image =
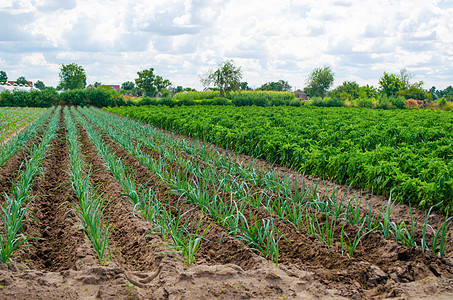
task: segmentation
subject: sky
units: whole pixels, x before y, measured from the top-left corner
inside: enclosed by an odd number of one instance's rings
[[[453,0],[320,0],[316,1],[300,0],[123,0],[0,0],[0,69],[6,72],[10,81],[22,76],[29,80],[41,80],[48,86],[56,86],[60,80],[58,75],[61,64],[77,63],[85,68],[88,83],[118,84],[138,78],[137,71],[154,68],[156,74],[170,80],[173,85],[202,89],[200,78],[223,61],[231,59],[243,71],[243,81],[256,88],[267,82],[285,80],[295,89],[304,87],[309,74],[315,67],[330,66],[335,73],[335,87],[347,80],[377,86],[383,72],[398,73],[403,67],[413,74],[412,82],[423,81],[425,89],[434,86],[441,90],[453,84]]]

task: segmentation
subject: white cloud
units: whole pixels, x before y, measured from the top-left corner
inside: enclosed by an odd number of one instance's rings
[[[30,53],[32,54],[27,54],[22,57],[21,63],[24,64],[28,64],[32,66],[46,66],[47,64],[47,62],[43,54],[44,53]]]
[[[427,0],[382,0],[321,0],[316,2],[307,0],[214,0],[171,0],[167,1],[123,0],[15,0],[8,3],[0,2],[0,18],[7,29],[0,32],[0,46],[1,68],[14,75],[43,80],[46,84],[56,85],[58,81],[58,68],[59,64],[75,62],[85,67],[89,81],[119,83],[134,79],[138,70],[154,66],[156,73],[170,79],[174,84],[201,88],[198,76],[225,59],[232,59],[243,68],[244,76],[251,86],[258,86],[268,81],[287,80],[292,86],[302,87],[309,72],[316,66],[331,65],[336,74],[335,84],[350,80],[377,85],[377,81],[384,71],[395,72],[404,67],[415,74],[416,80],[425,80],[426,86],[435,85],[441,88],[453,84],[453,30],[451,1]]]

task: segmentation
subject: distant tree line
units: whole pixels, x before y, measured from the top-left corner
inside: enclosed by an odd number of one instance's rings
[[[386,96],[392,98],[401,97],[405,99],[410,99],[430,101],[440,101],[453,99],[453,88],[451,85],[442,91],[433,86],[428,90],[423,89],[423,81],[410,82],[414,75],[404,68],[397,74],[384,72],[379,79],[379,88],[368,85],[360,86],[356,81],[346,81],[332,90],[335,74],[330,66],[316,67],[309,73],[305,83],[304,91],[308,97],[313,99],[329,97],[338,103],[346,101],[355,101]],[[164,97],[169,97],[181,92],[196,91],[192,88],[179,86],[171,87],[172,83],[168,79],[156,74],[154,68],[137,71],[137,78],[133,81],[126,81],[121,84],[120,94],[138,97],[147,96],[153,98],[157,96]],[[236,66],[231,59],[218,64],[217,68],[211,69],[204,75],[200,77],[200,81],[206,89],[220,92],[220,98],[233,91],[248,91],[253,90],[246,81],[241,81],[243,75],[241,67]],[[57,90],[74,90],[87,88],[87,79],[85,69],[76,63],[61,64],[59,75],[60,79]],[[292,86],[284,80],[266,82],[254,90],[259,91],[279,91],[283,92],[292,90]],[[34,84],[35,88],[42,90],[52,88],[47,86],[39,79]],[[0,84],[6,83],[8,79],[6,72],[0,70]],[[26,84],[29,82],[22,76],[15,81],[19,84]],[[96,88],[102,86],[101,82],[96,82],[92,85]]]

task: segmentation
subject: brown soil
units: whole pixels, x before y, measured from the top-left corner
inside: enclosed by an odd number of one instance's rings
[[[342,198],[345,203],[355,199],[361,205],[361,212],[368,212],[371,204],[373,214],[378,215],[387,207],[389,199],[389,195],[377,195],[373,194],[369,191],[361,189],[356,189],[350,186],[341,185],[329,180],[318,178],[300,173],[292,169],[275,164],[243,154],[238,154],[233,151],[222,148],[210,143],[201,141],[182,135],[157,128],[154,129],[178,139],[183,139],[197,143],[200,142],[205,145],[212,151],[218,152],[222,155],[226,155],[240,164],[245,165],[254,164],[258,170],[274,170],[279,177],[285,179],[290,178],[290,184],[293,186],[296,180],[298,187],[304,187],[316,192],[322,197],[326,195],[337,195],[338,198]],[[426,211],[397,202],[392,211],[391,220],[398,224],[402,221],[409,225],[411,224],[411,219],[410,210],[412,214],[413,221],[416,227],[416,237],[419,242],[421,238],[421,234],[426,218]],[[434,208],[429,217],[428,224],[437,230],[445,220],[445,215],[439,214]],[[447,251],[444,259],[453,265],[453,226],[450,226],[448,237]],[[203,163],[202,160],[191,155],[181,151],[181,155],[185,155]],[[431,232],[428,228],[428,236]]]
[[[86,168],[92,170],[92,182],[97,189],[97,194],[108,201],[103,216],[112,228],[110,240],[112,260],[100,266],[79,222],[69,204],[77,205],[78,201],[71,190],[68,165],[69,158],[64,129],[58,130],[58,137],[52,142],[48,156],[43,163],[44,173],[36,182],[33,191],[34,198],[29,207],[36,215],[23,227],[27,236],[40,238],[30,241],[30,246],[15,254],[10,265],[0,264],[0,298],[7,299],[196,299],[297,299],[386,298],[395,297],[400,299],[415,298],[448,299],[453,297],[453,264],[437,258],[383,239],[380,234],[369,234],[364,240],[352,259],[340,254],[337,243],[330,250],[316,239],[281,221],[275,223],[290,242],[281,242],[281,263],[277,267],[239,241],[229,238],[225,228],[216,224],[198,208],[181,199],[165,184],[110,138],[104,134],[105,143],[114,149],[127,165],[131,174],[136,173],[137,183],[158,191],[161,200],[175,206],[179,199],[184,204],[176,207],[179,212],[186,212],[184,219],[195,224],[201,221],[203,227],[209,227],[197,258],[197,264],[186,266],[178,254],[171,252],[158,235],[146,235],[153,229],[123,196],[124,192],[108,169],[84,130],[79,125]],[[1,183],[6,191],[5,177],[13,179],[22,159],[18,153],[8,167],[0,169]],[[250,208],[250,212],[258,218],[270,217],[266,212]],[[351,233],[357,230],[353,227],[344,229]]]

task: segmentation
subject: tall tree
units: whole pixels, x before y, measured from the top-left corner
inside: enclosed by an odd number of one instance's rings
[[[154,97],[156,93],[161,91],[167,87],[171,85],[171,83],[168,79],[164,79],[163,77],[154,74],[154,67],[146,70],[141,71],[137,71],[138,77],[135,81],[135,83],[139,89],[143,91],[144,93]]]
[[[212,84],[220,90],[220,97],[224,97],[225,92],[233,91],[239,89],[241,81],[242,76],[242,72],[240,67],[235,67],[233,60],[227,60],[220,64],[219,64],[217,69],[215,70],[210,69],[205,77],[200,79],[202,84],[206,87],[209,87],[210,84]]]
[[[307,86],[304,90],[311,98],[316,96],[324,98],[326,95],[329,89],[332,85],[334,81],[334,73],[329,65],[328,66],[320,67],[314,69],[310,74],[306,81]]]
[[[7,79],[8,79],[7,74],[5,71],[0,71],[0,83],[6,83]]]
[[[279,91],[291,91],[291,87],[288,82],[283,80],[279,80],[278,82],[269,82],[264,84],[256,90]]]
[[[126,90],[131,90],[135,87],[135,83],[131,81],[125,81],[127,82],[123,82],[121,86],[121,89]]]
[[[394,96],[402,89],[403,89],[404,84],[399,76],[390,73],[384,72],[383,76],[379,79],[379,83],[381,91],[388,96]]]
[[[359,98],[360,94],[360,87],[358,83],[354,81],[344,81],[343,84],[337,87],[332,91],[330,95],[334,97],[344,100],[348,100],[347,99],[351,100]]]
[[[17,78],[16,83],[19,85],[28,85],[28,81],[26,80],[24,76],[21,76]]]
[[[252,88],[248,86],[248,82],[241,82],[240,85],[240,89],[243,90],[252,90]]]
[[[410,78],[411,80],[414,76],[414,74],[410,72],[405,68],[404,68],[400,70],[400,74],[399,77],[403,86],[401,87],[404,89],[409,88],[410,86]]]
[[[74,63],[64,65],[63,63],[60,67],[60,71],[59,75],[60,79],[60,82],[57,89],[67,89],[72,90],[77,89],[81,89],[85,88],[86,84],[86,76],[85,71],[83,67]]]
[[[158,75],[157,75],[155,79],[155,83],[156,89],[158,92],[162,92],[165,89],[171,85],[171,83],[168,79],[164,79],[164,78]]]
[[[45,88],[45,84],[40,80],[37,80],[34,84],[34,86],[40,90],[43,90]]]

